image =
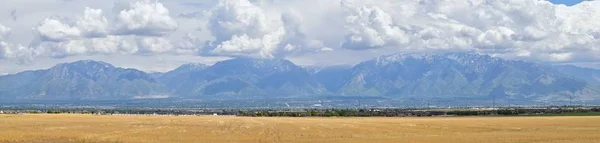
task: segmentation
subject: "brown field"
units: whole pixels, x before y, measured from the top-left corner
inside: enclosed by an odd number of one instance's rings
[[[373,143],[386,142],[395,143],[404,142],[425,143],[429,142],[452,143],[479,143],[508,142],[531,143],[543,142],[560,143],[600,143],[600,117],[442,117],[420,118],[261,118],[239,117],[180,117],[134,116],[59,115],[0,115],[0,142],[32,142],[37,143],[70,142],[205,142],[269,142],[276,143],[299,142],[325,142],[332,143],[364,142]]]

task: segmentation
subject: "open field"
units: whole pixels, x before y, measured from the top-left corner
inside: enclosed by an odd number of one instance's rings
[[[508,142],[534,143],[538,142],[565,143],[596,143],[600,141],[600,117],[596,116],[586,117],[444,117],[418,118],[262,118],[240,117],[193,117],[135,116],[106,116],[84,115],[0,115],[0,142],[32,142],[36,143],[67,142],[271,142],[275,143],[292,142],[368,142],[372,143],[387,142],[412,142],[416,143],[437,142],[451,143]]]

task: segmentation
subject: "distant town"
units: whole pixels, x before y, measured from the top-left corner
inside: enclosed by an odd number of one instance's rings
[[[0,114],[79,114],[102,115],[127,116],[239,116],[262,117],[416,117],[439,116],[550,116],[554,115],[559,116],[587,116],[600,115],[600,106],[567,105],[561,106],[514,106],[510,107],[506,106],[496,107],[485,106],[479,107],[450,107],[444,108],[433,106],[413,108],[371,107],[337,108],[326,108],[322,105],[301,108],[297,107],[258,108],[200,108],[170,107],[127,107],[111,105],[70,105],[48,104],[22,104],[18,105],[0,105]]]

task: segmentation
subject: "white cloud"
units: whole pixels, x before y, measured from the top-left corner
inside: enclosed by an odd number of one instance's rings
[[[589,1],[573,6],[555,5],[543,0],[352,0],[334,1],[312,0],[292,1],[252,0],[188,1],[177,0],[156,2],[151,0],[118,1],[114,0],[100,1],[82,0],[55,3],[51,1],[1,1],[0,6],[9,12],[0,18],[8,26],[0,26],[1,57],[5,60],[30,59],[35,56],[60,57],[127,55],[187,55],[269,58],[293,57],[297,59],[314,57],[339,58],[331,61],[355,61],[393,52],[419,52],[428,53],[451,52],[476,52],[514,59],[521,59],[555,63],[560,62],[597,62],[600,58],[600,1]],[[13,8],[19,19],[14,20],[9,13]],[[327,54],[320,51],[334,51]],[[63,5],[68,8],[55,8]]]
[[[120,11],[117,17],[117,31],[114,32],[121,35],[137,35],[156,36],[160,36],[165,35],[177,29],[178,25],[176,21],[169,15],[169,10],[160,3],[146,0],[132,2],[129,6],[129,8],[124,10]]]
[[[1,40],[8,36],[10,33],[12,29],[8,27],[3,26],[5,25],[0,24],[0,40]]]
[[[136,38],[137,47],[139,48],[138,53],[143,54],[148,54],[163,53],[170,52],[173,48],[173,46],[170,40],[164,38],[158,37],[140,37]]]
[[[274,56],[273,54],[276,48],[284,33],[284,29],[280,29],[272,33],[269,33],[258,38],[253,38],[245,34],[241,35],[242,36],[233,35],[230,40],[223,42],[210,52],[218,55],[231,56],[247,56],[261,58],[273,58]]]
[[[46,18],[42,21],[35,27],[33,29],[39,36],[40,40],[44,41],[61,42],[61,41],[76,40],[86,38],[103,37],[107,35],[107,31],[108,23],[107,19],[105,18],[101,9],[93,9],[86,6],[83,16],[78,16],[75,22],[70,24],[68,23],[68,19],[62,19],[58,17],[52,17]]]
[[[33,41],[32,47],[39,49],[40,53],[47,56],[61,58],[69,56],[82,55],[109,54],[135,54],[150,55],[160,53],[167,53],[174,48],[169,40],[161,36],[177,29],[177,23],[169,15],[169,10],[160,3],[156,3],[144,0],[145,1],[135,1],[126,6],[126,8],[118,11],[115,21],[108,21],[101,9],[94,9],[86,7],[82,15],[77,17],[75,22],[70,23],[67,18],[61,19],[54,17],[47,18],[34,28],[39,37],[39,41]]]
[[[230,39],[236,35],[240,36],[244,34],[248,35],[250,37],[261,37],[268,34],[281,28],[280,23],[275,23],[273,19],[267,19],[270,17],[267,17],[261,8],[251,3],[247,0],[226,0],[219,2],[212,11],[212,15],[210,19],[210,29],[216,39],[216,42],[221,42],[226,41]]]
[[[178,54],[197,54],[200,52],[201,52],[203,44],[204,44],[204,40],[201,39],[195,36],[191,33],[187,33],[182,39],[183,40],[178,43],[177,43],[175,47],[174,52]]]
[[[247,0],[231,0],[229,1],[220,1],[212,10],[212,14],[210,18],[209,28],[214,37],[215,35],[214,48],[208,54],[212,54],[230,56],[247,56],[265,58],[269,58],[274,57],[273,53],[285,32],[280,22],[267,16],[261,8],[251,3]]]
[[[108,21],[104,15],[102,10],[100,9],[94,9],[87,7],[86,6],[84,13],[84,15],[77,20],[76,24],[79,29],[84,33],[83,35],[87,37],[103,37],[107,35],[108,31]]]
[[[37,48],[42,50],[43,53],[51,57],[62,58],[70,56],[83,55],[94,55],[98,54],[105,55],[115,54],[126,55],[136,54],[143,55],[152,55],[168,53],[175,53],[175,47],[170,40],[162,37],[146,37],[126,36],[111,35],[101,38],[91,38],[75,40],[71,40],[60,42],[45,42],[39,45]]]
[[[129,53],[134,52],[138,49],[133,48],[125,41],[123,41],[121,37],[109,35],[109,23],[102,10],[86,7],[82,15],[77,16],[75,22],[69,23],[67,18],[60,19],[55,17],[46,18],[35,27],[33,28],[39,37],[39,41],[33,41],[31,46],[39,51],[44,55],[48,55],[52,57],[63,57],[77,55],[102,54],[121,53]]]
[[[19,44],[14,44],[2,41],[0,41],[0,59],[7,59],[12,60],[19,64],[23,64],[30,63],[34,58],[36,54],[34,50],[30,48],[23,46]]]
[[[346,36],[342,44],[342,48],[355,49],[364,49],[379,48],[389,46],[400,46],[409,42],[410,40],[408,35],[394,22],[389,14],[378,7],[359,6],[361,7],[352,8],[350,14],[346,19],[347,23],[346,27],[347,27],[349,32]]]
[[[26,63],[28,63],[33,60],[34,54],[33,50],[27,47],[25,47],[19,44],[16,44],[4,41],[11,32],[12,29],[9,27],[5,27],[4,25],[0,24],[0,59],[5,59],[16,60],[16,62],[21,64]]]
[[[131,54],[137,52],[137,48],[135,44],[128,41],[126,37],[114,36],[108,36],[103,38],[94,38],[75,40],[71,40],[57,43],[51,42],[42,43],[38,48],[44,50],[44,53],[48,54],[53,57],[63,57],[77,55],[82,55],[105,54]]]
[[[62,22],[62,21],[55,17],[49,17],[51,18],[47,18],[40,22],[38,26],[34,28],[34,31],[38,33],[42,41],[57,41],[55,42],[70,40],[75,39],[79,39],[81,35],[81,31],[76,27],[75,26],[71,26]]]
[[[358,50],[380,48],[384,47],[408,52],[473,51],[483,53],[501,55],[506,57],[556,62],[561,61],[582,60],[573,55],[581,55],[591,52],[598,52],[597,44],[600,40],[600,21],[600,2],[586,2],[570,7],[552,4],[547,1],[523,0],[496,1],[492,0],[469,0],[437,1],[423,0],[417,1],[408,0],[404,1],[345,1],[342,6],[348,8],[346,25],[348,33],[342,45],[343,48]],[[587,56],[589,60],[600,59],[600,56]]]
[[[282,53],[298,53],[311,52],[330,51],[334,50],[325,45],[322,41],[314,39],[313,37],[309,37],[306,32],[305,28],[302,24],[303,18],[296,12],[287,12],[283,13],[281,19],[284,25],[285,30],[286,34],[283,39],[279,44],[280,49],[283,50]]]
[[[210,44],[206,45],[208,54],[225,56],[244,57],[267,58],[282,57],[289,54],[296,53],[319,51],[327,51],[332,49],[327,47],[320,41],[307,37],[302,29],[301,24],[294,15],[286,14],[276,11],[266,11],[261,7],[246,0],[230,0],[226,1],[221,1],[211,10],[212,14],[210,20],[208,28],[216,40]]]
[[[10,52],[8,47],[8,43],[2,42],[4,41],[0,41],[0,59],[3,58],[7,57],[8,54],[9,56],[9,52]]]

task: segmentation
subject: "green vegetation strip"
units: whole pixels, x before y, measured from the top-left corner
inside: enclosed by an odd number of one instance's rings
[[[600,116],[600,112],[589,112],[585,113],[560,113],[544,114],[539,114],[523,115],[524,116]]]

